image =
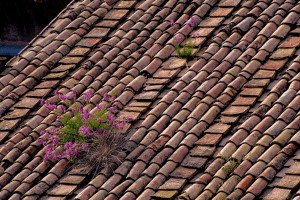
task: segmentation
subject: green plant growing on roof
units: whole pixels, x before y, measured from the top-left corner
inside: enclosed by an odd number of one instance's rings
[[[289,192],[288,197],[287,195],[286,200],[289,200],[291,197],[291,192]]]
[[[181,39],[180,35],[175,36],[175,50],[179,58],[191,58],[195,57],[200,50],[201,49],[201,45],[199,45],[199,46],[195,53],[193,53],[194,48],[195,46],[195,42],[193,42],[192,38],[193,38],[197,39],[200,35],[197,33],[198,34],[194,34],[190,35],[189,39],[187,40],[183,46],[182,51],[180,48],[180,42],[179,42]],[[188,23],[186,23],[186,28],[190,27],[189,26],[193,27],[194,23],[194,17],[191,17]],[[173,20],[170,21],[171,26],[174,26],[175,24]],[[188,69],[188,66],[187,67]]]
[[[42,99],[41,104],[46,106],[46,108],[52,111],[57,115],[57,119],[61,124],[61,126],[40,132],[41,136],[37,141],[42,143],[42,145],[46,147],[44,158],[44,162],[50,159],[57,159],[66,158],[67,160],[74,161],[76,160],[77,164],[82,164],[86,166],[89,166],[97,170],[99,168],[107,168],[114,159],[118,159],[117,156],[126,142],[125,137],[120,132],[123,128],[126,122],[128,122],[132,119],[126,118],[122,120],[117,119],[114,113],[117,109],[116,106],[111,106],[115,99],[115,97],[111,97],[107,94],[103,94],[103,104],[97,104],[93,113],[90,108],[85,108],[82,106],[77,107],[76,104],[71,105],[67,96],[55,90],[55,94],[67,107],[62,105],[58,106],[50,103],[50,101]],[[84,106],[90,105],[90,99],[93,95],[93,91],[89,91],[83,94],[84,102]],[[74,102],[76,99],[76,91],[72,91],[72,95]],[[67,113],[68,108],[71,112]]]
[[[152,51],[150,55],[150,58],[153,59],[154,57],[154,52]]]
[[[114,89],[113,91],[112,89],[111,96],[116,98],[117,97],[119,93],[118,89]]]
[[[237,169],[237,167],[241,164],[241,160],[231,160],[233,161],[232,164],[232,165],[225,166],[221,169],[226,172],[231,173],[236,169]],[[228,160],[227,158],[227,160],[226,163]]]

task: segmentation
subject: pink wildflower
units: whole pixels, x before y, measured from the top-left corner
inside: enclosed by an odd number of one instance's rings
[[[102,122],[102,120],[100,118],[96,118],[96,119],[100,125]]]
[[[75,99],[76,98],[76,94],[77,95],[75,90],[72,90],[72,95]]]
[[[112,97],[110,101],[113,102],[115,101],[116,97]]]
[[[200,36],[200,34],[198,33],[194,34],[191,35],[195,38],[201,37]]]
[[[61,95],[63,94],[59,95],[60,100],[64,101],[67,100],[67,96],[65,95]]]
[[[175,38],[175,41],[178,42],[181,38],[178,34]]]
[[[104,99],[108,101],[110,97],[109,96],[109,95],[105,93],[103,96]]]
[[[86,149],[88,146],[88,144],[82,144],[81,147],[81,149]]]
[[[85,102],[89,102],[89,100],[92,96],[93,94],[93,90],[92,92],[91,90],[83,94],[84,96],[84,100]]]
[[[194,17],[191,17],[190,20],[190,24],[193,28],[194,22]]]
[[[192,25],[188,22],[187,24],[186,22],[186,29],[190,26]]]
[[[174,20],[170,20],[170,24],[171,26],[175,25]]]

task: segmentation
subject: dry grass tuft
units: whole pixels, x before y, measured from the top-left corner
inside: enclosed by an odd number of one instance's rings
[[[89,145],[86,149],[79,153],[77,159],[75,159],[75,163],[74,164],[78,166],[83,166],[83,165],[91,167],[92,169],[95,173],[94,175],[98,174],[98,172],[102,169],[107,169],[109,168],[111,163],[116,159],[118,159],[117,154],[122,151],[125,147],[127,143],[128,139],[125,135],[119,132],[114,132],[109,134],[109,135],[105,137],[96,135],[91,138],[89,142],[88,140]]]

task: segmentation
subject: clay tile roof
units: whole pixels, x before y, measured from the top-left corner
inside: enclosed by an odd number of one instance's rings
[[[126,0],[73,0],[53,21],[16,56],[9,61],[0,76],[0,199],[74,199],[78,200],[93,199],[97,200],[130,199],[214,199],[264,199],[268,200],[293,198],[300,199],[300,93],[300,4],[294,0]],[[90,167],[74,168],[67,159],[43,161],[45,149],[37,140],[40,136],[40,131],[58,126],[56,116],[38,102],[42,97],[56,104],[60,101],[54,94],[54,89],[69,96],[74,89],[79,95],[78,104],[83,102],[82,94],[88,91],[94,92],[91,102],[92,106],[101,103],[103,94],[118,93],[114,104],[119,110],[118,117],[132,117],[133,121],[127,124],[124,132],[131,138],[126,147],[110,165],[109,170],[103,169],[96,177]],[[189,34],[199,34],[199,38],[194,39],[196,56],[188,59],[179,59],[175,51],[175,36],[180,36],[181,48],[188,39]],[[194,28],[185,25],[194,16]],[[176,23],[170,27],[171,19]]]

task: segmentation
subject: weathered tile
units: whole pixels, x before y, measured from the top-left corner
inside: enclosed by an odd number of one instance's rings
[[[198,169],[203,168],[208,160],[208,158],[198,157],[194,157],[188,156],[182,161],[181,166],[185,167],[196,168]]]
[[[30,109],[15,109],[11,112],[10,112],[3,117],[5,119],[11,119],[22,118],[26,116],[28,113],[29,115]]]
[[[278,187],[282,187],[292,189],[294,189],[298,187],[300,182],[300,177],[296,175],[285,175],[285,176],[277,181],[273,182],[272,185],[273,186]]]
[[[44,81],[39,84],[40,85],[35,86],[36,89],[41,89],[50,88],[54,88],[59,84],[60,80],[54,80],[52,81]]]
[[[231,14],[234,9],[234,7],[216,7],[211,11],[210,16],[213,17],[227,17]]]
[[[169,70],[171,70],[184,67],[186,66],[186,59],[183,59],[172,57],[170,58],[165,62],[162,64],[162,69]]]
[[[293,56],[296,50],[295,48],[290,48],[288,49],[279,49],[274,52],[271,56],[270,58],[273,59],[280,59],[289,58]]]
[[[150,91],[148,92],[144,92],[134,97],[134,99],[139,100],[147,100],[152,101],[156,99],[159,94],[159,92],[154,91]]]
[[[191,34],[194,35],[192,34],[199,35],[201,37],[208,37],[213,33],[214,29],[215,28],[201,28],[203,29],[199,29],[194,31],[193,30]]]
[[[173,199],[178,193],[178,191],[176,190],[159,190],[159,191],[155,193],[155,194],[151,196],[154,199]]]
[[[294,48],[299,46],[300,42],[300,38],[298,37],[290,37],[288,38],[282,42],[279,46],[279,48]]]
[[[24,96],[28,97],[43,98],[44,98],[49,94],[51,93],[52,89],[36,89],[34,90],[29,92]]]
[[[222,138],[222,134],[205,134],[203,137],[198,140],[195,144],[204,145],[208,145],[213,146],[217,145]]]
[[[119,23],[119,21],[117,20],[103,20],[101,21],[94,26],[98,27],[113,28],[115,28]]]
[[[225,18],[223,17],[213,17],[215,18],[209,17],[211,18],[207,18],[202,21],[199,25],[199,27],[214,27],[218,26],[222,23]]]
[[[295,162],[292,166],[290,166],[286,172],[286,174],[295,175],[300,175],[300,163],[299,162]]]
[[[73,70],[76,66],[76,64],[70,64],[66,65],[60,65],[57,67],[53,68],[50,72],[63,72],[69,70]]]
[[[255,103],[257,99],[258,98],[252,97],[243,97],[239,96],[232,104],[232,105],[236,106],[234,105],[239,106],[253,106]]]
[[[36,105],[37,107],[40,101],[40,99],[36,98],[24,98],[23,100],[17,103],[14,107],[17,108],[27,108],[32,109],[36,107]]]
[[[188,168],[180,166],[178,167],[171,173],[171,177],[180,178],[190,179],[191,178],[197,173],[197,169]]]
[[[268,79],[253,79],[251,80],[244,85],[244,87],[256,88],[261,87],[265,88],[270,82],[272,80]]]
[[[67,56],[63,58],[59,61],[59,63],[66,64],[77,64],[82,63],[80,62],[84,60],[84,57],[77,57],[79,56],[75,57],[71,57]]]
[[[72,193],[77,189],[77,186],[75,185],[70,185],[58,184],[56,185],[48,191],[47,190],[47,194],[51,195],[64,196],[70,195]]]
[[[261,96],[262,92],[263,92],[263,88],[246,88],[240,93],[241,96],[248,97],[252,97],[250,96],[254,97],[258,97]]]
[[[205,133],[210,133],[221,134],[226,135],[230,130],[231,129],[231,125],[229,125],[221,123],[217,123],[217,124],[212,125],[210,128],[205,131]]]
[[[242,1],[240,0],[235,1],[237,0],[221,0],[218,4],[218,6],[223,7],[234,7],[238,5],[240,5],[238,4]]]
[[[275,71],[265,70],[260,70],[254,74],[253,78],[258,79],[273,79],[275,77],[276,73]]]
[[[76,46],[89,47],[89,48],[92,47],[101,41],[101,38],[85,38],[81,40],[76,44]]]
[[[119,10],[114,9],[112,10],[105,15],[104,20],[122,20],[129,12],[129,10],[117,9]]]
[[[289,189],[277,188],[273,188],[265,197],[264,195],[264,199],[268,200],[279,199],[289,199],[291,192],[291,190]]]
[[[171,178],[165,182],[161,187],[158,188],[161,190],[178,190],[182,189],[185,184],[187,180],[185,179],[175,178]]]
[[[216,149],[215,147],[203,146],[197,146],[191,150],[191,156],[198,156],[209,157],[213,155]]]
[[[237,115],[244,114],[251,108],[248,106],[232,106],[226,109],[226,110],[221,113],[224,115]]]
[[[126,119],[130,118],[134,121],[135,121],[142,115],[138,112],[120,112],[119,116],[117,117],[121,120],[124,120],[126,117]]]
[[[108,28],[96,28],[92,29],[86,36],[85,34],[85,37],[98,38],[102,38],[104,37],[109,33],[110,29]]]

